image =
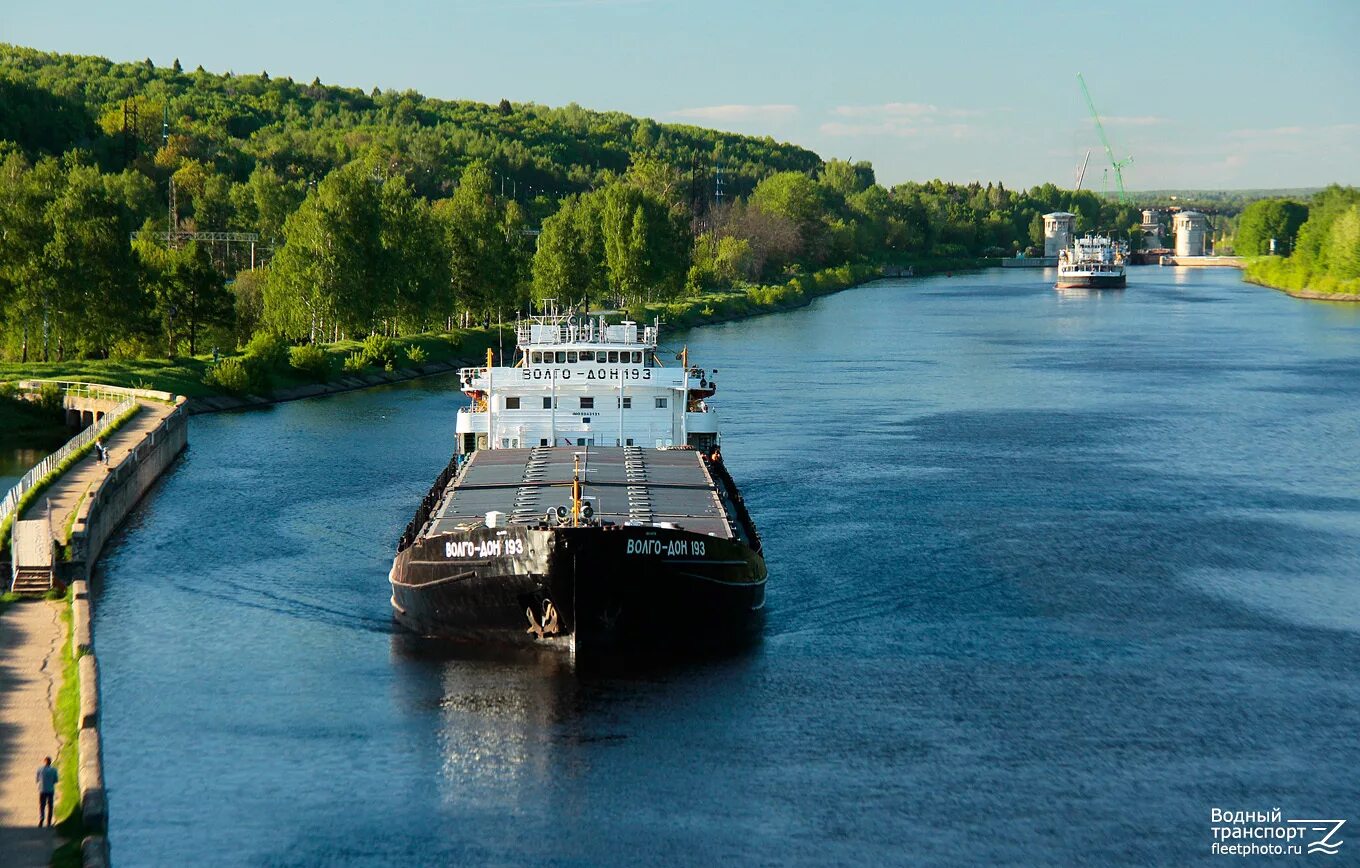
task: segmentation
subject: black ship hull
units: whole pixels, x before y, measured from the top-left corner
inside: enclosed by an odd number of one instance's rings
[[[481,526],[420,538],[398,553],[390,575],[394,615],[400,625],[422,636],[458,640],[559,644],[573,649],[718,641],[740,635],[758,625],[765,598],[766,568],[762,556],[740,541],[692,532],[676,527],[613,524],[577,527],[512,525],[496,528]]]
[[[1123,289],[1126,285],[1126,276],[1122,273],[1117,274],[1092,274],[1060,275],[1057,280],[1056,287],[1060,289]]]

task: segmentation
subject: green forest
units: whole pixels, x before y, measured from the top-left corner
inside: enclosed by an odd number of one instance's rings
[[[1246,268],[1246,278],[1251,281],[1291,291],[1360,296],[1360,189],[1333,185],[1302,201],[1285,198],[1262,199],[1249,205],[1241,213],[1236,244],[1239,254],[1254,257]]]
[[[1100,229],[1138,240],[1136,206],[1052,186],[1013,191],[996,182],[877,184],[871,164],[828,160],[795,145],[582,108],[430,99],[412,91],[379,91],[279,78],[110,61],[0,45],[0,353],[10,363],[230,356],[254,344],[253,358],[288,358],[288,350],[451,331],[511,318],[546,298],[624,308],[636,315],[672,312],[682,299],[699,315],[740,308],[780,306],[863,279],[885,265],[956,269],[1042,245],[1042,213],[1064,209],[1078,214],[1078,230]],[[382,348],[349,354],[354,366],[392,360]],[[257,387],[238,370],[215,384],[230,391]]]

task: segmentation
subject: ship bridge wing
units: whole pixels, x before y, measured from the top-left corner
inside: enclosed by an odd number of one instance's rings
[[[488,511],[503,511],[512,523],[539,524],[549,509],[570,505],[575,459],[580,458],[584,500],[591,504],[598,518],[620,524],[630,521],[676,524],[689,531],[726,538],[733,537],[733,525],[713,479],[698,452],[691,450],[654,450],[629,447],[541,447],[530,449],[482,449],[471,455],[461,475],[451,484],[429,532],[442,533],[483,521]]]

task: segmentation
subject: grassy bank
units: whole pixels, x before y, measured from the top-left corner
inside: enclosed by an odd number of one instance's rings
[[[210,354],[168,361],[155,359],[120,360],[82,360],[20,363],[0,361],[0,382],[27,379],[48,379],[88,381],[123,387],[162,390],[189,397],[201,397],[230,394],[227,390],[205,382],[205,377],[215,364]],[[418,335],[392,339],[401,359],[396,367],[403,367],[410,350],[416,348],[424,363],[481,357],[487,347],[497,344],[497,334],[494,328],[460,329],[451,333]],[[343,376],[345,359],[362,347],[362,341],[343,341],[321,347],[327,359],[327,370],[319,376],[293,367],[285,361],[272,366],[268,372],[269,390],[289,388]],[[245,359],[245,353],[235,353],[221,359]],[[513,341],[512,328],[506,327],[507,340]]]
[[[71,592],[69,588],[62,599],[60,616],[64,631],[60,654],[61,684],[57,694],[53,715],[55,730],[62,744],[56,762],[59,779],[54,813],[60,835],[66,839],[53,855],[52,866],[78,866],[82,864],[80,848],[85,832],[80,806],[78,778],[79,756],[80,700],[78,656],[72,651],[72,623]]]
[[[1312,271],[1289,258],[1276,256],[1251,258],[1244,269],[1244,279],[1249,282],[1306,297],[1324,298],[1336,296],[1338,300],[1353,300],[1360,297],[1360,278],[1344,279]]]

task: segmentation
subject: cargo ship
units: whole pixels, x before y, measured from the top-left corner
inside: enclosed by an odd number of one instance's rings
[[[459,370],[460,386],[470,403],[458,410],[453,454],[399,540],[389,579],[397,624],[425,637],[477,641],[546,643],[576,650],[749,635],[765,602],[766,567],[759,534],[722,456],[717,413],[710,401],[717,391],[716,374],[691,364],[687,350],[666,366],[658,353],[659,324],[609,323],[606,316],[579,316],[548,310],[516,325],[517,344],[511,364],[496,365],[489,350],[485,366]]]
[[[1111,288],[1124,288],[1126,284],[1125,268],[1127,256],[1122,246],[1107,236],[1089,234],[1075,239],[1071,248],[1060,251],[1056,287],[1060,289],[1071,288],[1098,289]]]

